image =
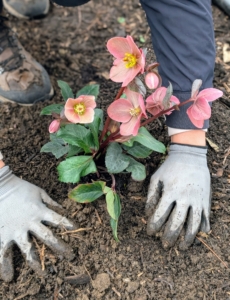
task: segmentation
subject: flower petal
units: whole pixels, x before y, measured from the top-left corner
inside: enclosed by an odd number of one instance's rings
[[[210,118],[211,114],[211,108],[206,99],[207,98],[199,97],[200,98],[196,101],[194,103],[191,107],[191,114],[194,119],[199,120],[205,120]]]
[[[203,90],[198,94],[197,99],[199,99],[201,97],[207,98],[205,99],[209,102],[210,102],[215,100],[223,96],[223,92],[220,90],[213,88],[208,88]]]
[[[125,64],[121,59],[120,62],[113,66],[110,71],[110,79],[115,82],[123,82],[128,75],[130,69],[129,69],[125,67]]]
[[[141,66],[139,65],[135,65],[137,66],[127,69],[128,71],[126,76],[123,81],[122,87],[124,87],[128,86],[129,83],[136,77],[139,72],[140,74],[141,68]]]
[[[125,123],[122,123],[120,127],[120,134],[126,136],[131,135],[135,136],[139,133],[138,132],[140,125],[141,115],[137,116],[139,117],[132,117],[129,122]]]
[[[204,120],[198,120],[194,119],[191,112],[192,106],[188,108],[187,111],[186,111],[191,122],[198,128],[203,128]]]
[[[154,116],[155,116],[163,110],[162,107],[161,107],[157,105],[150,106],[152,105],[148,103],[147,103],[146,107],[147,111],[153,115]]]
[[[72,106],[72,108],[68,108],[66,109],[65,107],[65,115],[68,120],[69,121],[76,124],[77,123],[79,122],[79,115],[77,114],[76,113],[73,108]]]
[[[180,100],[176,97],[172,95],[170,98],[170,103],[171,101],[172,106],[176,104],[180,104]],[[172,104],[172,102],[173,102],[173,103]]]
[[[85,112],[83,113],[85,114],[79,115],[78,114],[79,119],[78,123],[83,124],[92,123],[94,119],[94,116],[95,112],[93,108],[86,108]]]
[[[113,120],[120,122],[127,122],[130,120],[131,116],[129,112],[133,107],[130,101],[126,99],[119,99],[115,101],[108,107],[107,112],[110,118]]]
[[[71,98],[68,98],[65,104],[65,109],[71,109],[73,108],[75,104],[82,102],[83,98],[81,97],[79,97],[75,99]]]
[[[89,107],[93,109],[97,106],[96,105],[95,96],[91,95],[84,95],[80,96],[82,97],[82,102],[84,102],[86,108],[90,108]]]
[[[129,45],[131,49],[131,52],[129,53],[134,54],[138,59],[141,55],[141,51],[140,50],[135,43],[132,37],[131,36],[127,36],[126,38]]]
[[[132,46],[130,46],[130,41],[127,40],[127,38],[119,37],[115,37],[110,39],[109,40],[107,43],[107,48],[110,53],[116,58],[123,59],[125,55],[125,53],[132,53]]]
[[[141,55],[139,59],[138,60],[138,64],[141,68],[140,73],[143,74],[145,70],[145,62],[146,58],[145,60],[145,55],[142,49],[140,49]]]

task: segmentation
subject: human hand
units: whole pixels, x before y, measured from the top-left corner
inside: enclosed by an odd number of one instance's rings
[[[51,225],[57,227],[64,227],[69,229],[73,228],[73,224],[64,217],[63,217],[47,207],[44,203],[54,206],[59,207],[61,206],[55,202],[47,195],[45,191],[38,187],[13,175],[7,166],[0,169],[0,277],[5,281],[12,281],[14,272],[12,258],[12,248],[13,244],[17,244],[30,267],[40,275],[45,275],[42,270],[33,245],[30,240],[29,233],[33,235],[54,251],[70,259],[74,257],[72,250],[62,241],[57,239],[52,233],[44,224]]]
[[[166,224],[162,238],[163,246],[166,249],[174,245],[180,234],[186,220],[187,220],[187,226],[184,239],[180,244],[180,249],[187,249],[193,242],[198,231],[208,232],[210,229],[210,225],[209,221],[211,201],[210,174],[207,165],[206,155],[207,151],[205,147],[201,147],[189,146],[177,144],[172,144],[170,148],[169,156],[161,166],[151,178],[146,205],[146,212],[148,216],[147,235],[153,235],[161,229],[164,224]]]

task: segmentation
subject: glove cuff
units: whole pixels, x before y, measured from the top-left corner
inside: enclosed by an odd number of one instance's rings
[[[170,146],[170,151],[176,152],[189,153],[204,155],[208,154],[207,153],[207,147],[205,146],[199,146],[183,144],[171,143]]]

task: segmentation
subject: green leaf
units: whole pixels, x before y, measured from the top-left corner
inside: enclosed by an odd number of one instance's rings
[[[55,113],[60,114],[62,110],[64,107],[64,105],[62,104],[53,104],[48,106],[47,106],[43,108],[40,114],[41,115],[52,115],[52,113]]]
[[[145,39],[143,35],[139,35],[139,39],[141,43],[145,43]]]
[[[114,210],[117,221],[121,213],[121,207],[120,198],[118,194],[116,193],[114,193]]]
[[[113,233],[114,238],[118,243],[119,239],[118,241],[117,229],[118,225],[118,221],[121,211],[120,199],[117,193],[114,193],[114,213],[116,218],[115,219],[111,217],[110,219],[110,223]]]
[[[77,202],[82,203],[87,203],[92,202],[102,196],[104,193],[103,191],[106,183],[102,181],[98,181],[88,184],[81,184],[79,185],[71,191],[68,195],[69,198]]]
[[[126,169],[128,167],[129,163],[129,157],[123,154],[121,146],[118,143],[114,142],[108,146],[106,153],[105,161],[106,167],[109,173],[119,173]]]
[[[112,189],[110,188],[106,186],[105,185],[103,192],[104,190],[104,194],[106,194]]]
[[[102,131],[103,129],[103,121],[104,113],[102,109],[95,108],[97,109],[93,110],[95,111],[95,117],[96,117],[100,118],[101,122],[100,123],[99,130]]]
[[[131,176],[133,180],[140,181],[144,180],[146,177],[146,170],[144,165],[138,162],[132,158],[130,156],[130,163],[127,169],[125,169],[129,172],[131,172]]]
[[[97,171],[96,166],[92,158],[92,156],[73,156],[75,157],[68,158],[64,161],[59,164],[57,168],[59,176],[59,180],[62,182],[71,183],[75,183],[79,182],[80,178],[90,173],[94,173]]]
[[[106,197],[107,209],[109,214],[111,218],[116,219],[116,215],[114,209],[114,193],[112,189],[109,189],[111,190],[107,192]]]
[[[44,145],[43,146],[40,151],[42,152],[51,153],[58,159],[62,156],[69,152],[69,146],[67,145],[66,144],[64,140],[60,138],[54,137],[52,134],[51,136],[51,142],[49,142]]]
[[[77,93],[76,98],[77,98],[81,95],[91,95],[95,96],[95,100],[96,99],[99,93],[99,85],[97,84],[90,84],[92,85],[88,85],[84,87],[80,90]]]
[[[82,150],[83,149],[77,146],[71,145],[69,143],[69,150],[67,155],[67,159],[69,157],[71,157],[81,152]]]
[[[123,144],[129,147],[132,147],[134,142],[138,142],[148,148],[154,151],[161,153],[165,153],[166,149],[166,148],[163,143],[162,143],[154,138],[148,131],[145,127],[140,127],[139,132],[138,130],[138,135],[132,138],[128,141],[124,143]]]
[[[75,124],[68,124],[68,125],[61,127],[57,133],[57,135],[67,142],[68,143],[72,145],[77,146],[81,148],[86,152],[84,153],[91,153],[91,148],[95,148],[94,142],[93,141],[93,137],[90,131],[83,126]]]
[[[59,80],[57,81],[59,88],[60,86],[62,96],[65,101],[67,101],[68,98],[74,98],[74,94],[73,94],[72,90],[68,84],[69,83],[67,83],[63,81]]]
[[[123,17],[119,17],[118,16],[117,21],[121,24],[125,23],[126,19]]]
[[[127,152],[129,154],[137,158],[145,158],[149,156],[152,152],[152,150],[137,142],[134,142],[132,147],[128,147],[128,146],[122,144],[122,146]]]
[[[99,129],[101,121],[101,119],[97,116],[95,115],[93,122],[88,124],[88,126],[91,131],[96,149],[100,148],[99,147],[99,139],[98,137],[99,133]]]
[[[114,220],[113,218],[110,218],[110,225],[112,229],[113,235],[116,242],[119,242],[118,236],[117,234],[118,220]]]

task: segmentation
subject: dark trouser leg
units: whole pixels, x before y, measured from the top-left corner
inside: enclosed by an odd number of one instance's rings
[[[140,0],[142,6],[145,11],[151,31],[153,47],[158,61],[160,63],[159,72],[163,80],[163,86],[168,86],[169,80],[172,84],[174,89],[174,95],[178,97],[181,102],[190,98],[192,82],[196,79],[202,79],[203,83],[202,89],[212,87],[214,71],[215,55],[215,48],[213,24],[211,6],[211,0],[186,0],[182,1],[178,0]],[[167,119],[166,123],[169,127],[185,129],[190,129],[195,128],[188,118],[186,112],[187,106],[185,105],[178,111],[174,111]],[[205,121],[204,128],[208,128],[208,121]]]
[[[79,6],[84,4],[90,1],[91,0],[51,0],[54,2],[58,4],[58,5],[65,6]]]

